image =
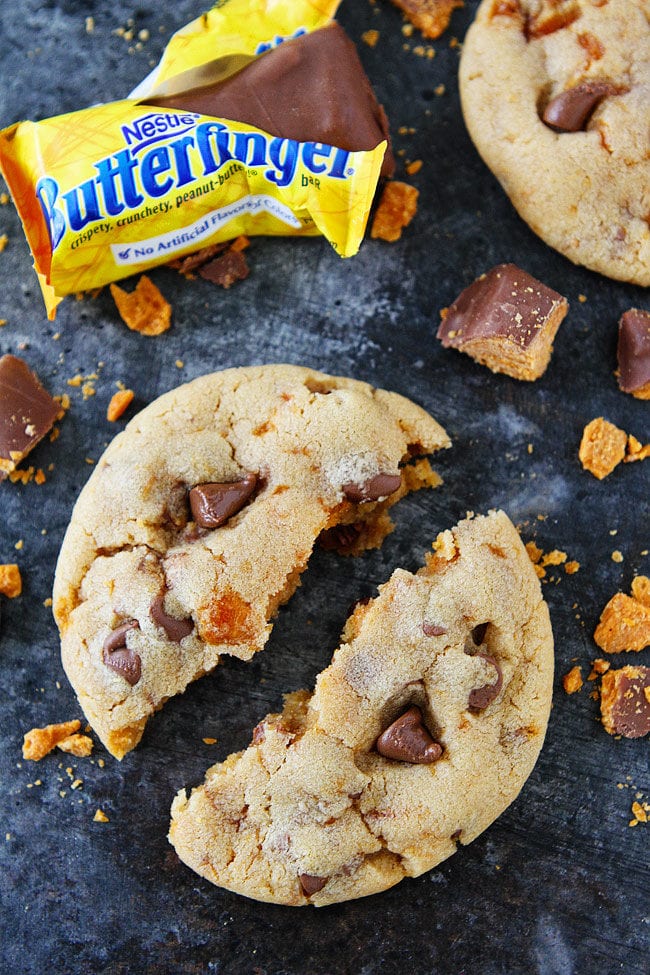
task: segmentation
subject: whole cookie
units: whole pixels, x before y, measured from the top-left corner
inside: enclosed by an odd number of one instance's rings
[[[473,142],[522,217],[543,240],[573,261],[610,277],[650,286],[650,1],[641,0],[484,0],[464,41],[460,70],[460,88],[464,118]]]
[[[549,616],[534,569],[515,529],[503,511],[465,521],[439,536],[426,566],[415,575],[398,569],[372,602],[356,607],[330,666],[318,677],[314,693],[298,692],[288,696],[282,714],[270,715],[255,728],[251,746],[208,770],[205,782],[188,797],[183,789],[173,802],[170,840],[185,863],[212,882],[249,897],[290,905],[322,905],[375,893],[430,869],[480,834],[517,796],[540,752],[550,711],[553,669],[553,643]]]
[[[332,377],[298,366],[275,365],[230,370],[205,376],[164,395],[135,417],[108,447],[78,499],[59,555],[54,584],[54,613],[61,632],[63,664],[90,724],[113,755],[120,758],[138,743],[148,717],[193,680],[215,667],[222,653],[248,659],[266,643],[275,611],[293,594],[317,538],[350,554],[379,544],[392,525],[385,510],[408,491],[440,482],[422,455],[450,444],[443,428],[423,410],[404,398],[352,379]]]

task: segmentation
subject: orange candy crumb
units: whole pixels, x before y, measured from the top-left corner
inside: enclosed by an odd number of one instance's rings
[[[17,564],[4,564],[0,566],[0,592],[9,598],[14,598],[20,595],[22,591],[22,581],[20,571]]]
[[[120,315],[130,329],[148,336],[156,336],[170,328],[172,309],[157,287],[146,275],[142,275],[134,291],[129,293],[115,284],[110,284],[110,290]]]
[[[417,210],[417,200],[419,193],[416,188],[399,181],[391,181],[386,184],[374,218],[371,230],[371,237],[391,242],[397,241],[401,236],[402,231],[411,221]]]
[[[107,409],[107,421],[114,422],[120,418],[134,399],[134,392],[128,388],[117,392],[113,395]]]

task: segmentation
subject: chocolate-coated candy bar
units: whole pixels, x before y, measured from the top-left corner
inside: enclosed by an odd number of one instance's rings
[[[623,314],[619,322],[618,345],[617,353],[619,372],[618,382],[620,389],[642,399],[650,399],[650,312],[637,309],[630,309]]]
[[[543,374],[549,362],[555,334],[568,309],[566,299],[513,264],[501,264],[483,275],[466,288],[445,312],[437,336],[445,347],[452,347],[466,353],[495,372],[504,373],[521,380],[534,380]]]
[[[0,480],[6,478],[51,428],[60,413],[60,407],[44,389],[36,376],[22,359],[8,354],[0,358]]]
[[[247,123],[274,136],[302,142],[321,143],[350,151],[371,150],[384,140],[389,142],[380,175],[391,176],[394,170],[394,159],[390,146],[387,117],[377,101],[353,43],[338,24],[332,23],[322,29],[285,41],[222,81],[172,95],[150,97],[147,104]]]

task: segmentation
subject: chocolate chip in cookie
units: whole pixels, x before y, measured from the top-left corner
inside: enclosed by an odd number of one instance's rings
[[[343,492],[348,501],[357,502],[378,501],[393,494],[401,487],[402,481],[401,474],[378,473],[360,484],[349,482],[342,486]]]
[[[165,593],[163,589],[155,598],[152,602],[150,608],[150,615],[153,621],[164,630],[169,640],[180,643],[182,639],[189,635],[195,627],[192,618],[185,618],[179,619],[168,614],[164,609]]]
[[[412,706],[393,722],[379,737],[376,744],[377,751],[384,757],[397,761],[407,762],[413,764],[431,764],[441,757],[443,750],[442,746],[434,740],[423,723],[422,712],[417,706]]]
[[[542,115],[543,122],[550,127],[559,132],[568,132],[572,133],[584,130],[592,114],[601,102],[608,96],[619,93],[620,89],[609,81],[601,81],[596,80],[581,82],[562,92],[552,99],[547,105]]]
[[[257,484],[257,475],[253,473],[248,473],[241,480],[224,483],[207,483],[196,486],[190,490],[189,499],[191,510],[195,521],[200,527],[211,529],[219,527],[240,510],[251,496]]]
[[[324,888],[329,878],[311,875],[306,873],[299,874],[299,880],[304,894],[308,897]]]
[[[495,679],[477,688],[472,689],[469,696],[468,705],[469,710],[473,712],[479,712],[486,709],[498,697],[503,685],[503,677],[501,668],[498,662],[493,656],[481,653],[477,653],[475,656],[481,659],[493,669],[495,673]]]
[[[130,620],[121,624],[112,631],[103,643],[103,660],[105,665],[119,674],[133,687],[141,678],[141,659],[138,653],[128,647],[126,641],[128,632],[133,629],[139,629],[139,622],[135,620]]]

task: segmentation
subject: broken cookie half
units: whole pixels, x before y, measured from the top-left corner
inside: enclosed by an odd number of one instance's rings
[[[513,525],[502,511],[464,521],[439,536],[425,566],[415,575],[398,568],[375,600],[355,607],[330,666],[317,678],[315,691],[289,694],[282,713],[269,716],[255,728],[250,747],[208,770],[204,784],[187,796],[183,789],[173,802],[170,839],[182,861],[213,883],[255,899],[296,906],[311,903],[318,906],[369,895],[427,871],[478,836],[517,796],[539,755],[550,711],[553,670],[553,642],[549,616],[535,572]]]
[[[378,546],[393,526],[386,510],[410,491],[440,483],[424,456],[450,444],[445,431],[428,413],[405,398],[353,379],[329,376],[299,366],[271,365],[215,372],[165,394],[136,416],[108,447],[78,499],[59,555],[54,586],[54,613],[61,632],[63,664],[87,718],[107,749],[119,759],[139,742],[148,718],[171,697],[216,666],[222,653],[248,659],[267,642],[274,613],[292,596],[317,539],[348,555]]]

